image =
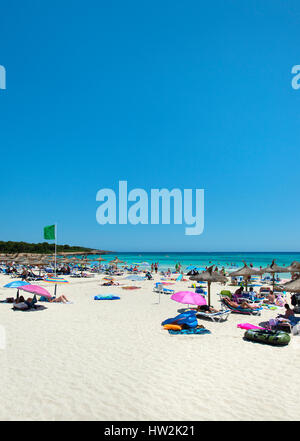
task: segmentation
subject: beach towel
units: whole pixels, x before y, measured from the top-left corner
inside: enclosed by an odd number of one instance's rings
[[[132,286],[124,286],[126,287],[122,287],[122,289],[130,290],[139,289],[142,287]]]
[[[22,309],[16,308],[15,305],[12,309],[15,311],[20,311],[24,312],[33,311],[37,311],[47,309],[45,306],[41,305],[36,305],[33,307],[25,309]]]
[[[96,296],[98,295],[94,296],[94,300],[115,300],[120,299],[120,297],[111,295],[105,296],[98,296],[100,295]]]
[[[168,330],[169,334],[176,335],[199,335],[211,333],[211,331],[210,331],[205,328],[192,328],[188,329],[184,329],[176,331],[174,330]]]
[[[237,325],[237,327],[243,329],[247,330],[252,329],[266,329],[264,328],[259,326],[253,325],[249,323],[241,323]]]
[[[275,310],[279,309],[279,307],[275,305],[269,304],[263,304],[263,307],[267,308],[265,309]]]

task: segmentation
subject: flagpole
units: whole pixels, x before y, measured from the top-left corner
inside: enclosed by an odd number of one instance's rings
[[[57,243],[57,224],[55,224],[55,278],[56,276],[56,260],[57,258],[56,259],[57,249],[56,251]]]

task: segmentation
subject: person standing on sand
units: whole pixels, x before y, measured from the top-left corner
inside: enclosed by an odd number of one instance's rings
[[[158,263],[156,263],[154,264],[155,272],[157,275],[158,267]]]
[[[151,263],[151,270],[152,274],[154,270],[154,265],[155,264]]]

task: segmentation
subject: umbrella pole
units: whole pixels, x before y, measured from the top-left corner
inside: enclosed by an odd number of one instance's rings
[[[210,306],[210,286],[211,282],[207,282],[208,284],[208,306]]]
[[[55,284],[54,295],[55,299],[56,297],[57,284]]]

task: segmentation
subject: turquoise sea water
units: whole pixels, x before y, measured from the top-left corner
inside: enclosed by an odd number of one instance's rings
[[[138,253],[128,252],[121,252],[119,253],[101,256],[107,260],[104,264],[115,258],[115,254],[120,259],[130,265],[136,263],[148,262],[150,264],[158,261],[160,270],[169,268],[174,271],[175,262],[180,262],[183,269],[190,265],[195,265],[203,268],[211,264],[214,264],[227,269],[234,268],[242,266],[244,261],[248,264],[252,263],[254,267],[265,267],[271,263],[274,258],[279,266],[288,266],[292,261],[296,260],[300,261],[300,252],[296,253],[281,252],[277,253],[269,252],[253,252],[249,253],[243,252],[183,252],[179,253],[169,252],[161,252],[157,253],[151,252],[142,252]]]

